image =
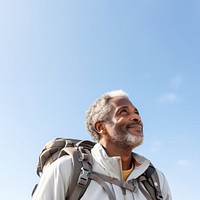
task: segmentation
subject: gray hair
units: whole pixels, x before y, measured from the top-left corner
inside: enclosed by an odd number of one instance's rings
[[[111,105],[108,103],[110,99],[117,97],[121,97],[128,98],[128,94],[122,90],[116,90],[114,91],[108,92],[104,94],[96,100],[95,100],[86,113],[86,120],[85,118],[86,128],[87,130],[91,135],[93,139],[94,140],[98,142],[100,140],[100,136],[99,133],[95,130],[94,126],[97,121],[101,121],[108,120],[108,113],[109,113],[111,109]]]

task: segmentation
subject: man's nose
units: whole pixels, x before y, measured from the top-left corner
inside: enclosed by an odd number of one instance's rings
[[[140,122],[141,121],[141,117],[137,114],[135,113],[134,112],[131,116],[130,120],[133,121],[139,121]]]

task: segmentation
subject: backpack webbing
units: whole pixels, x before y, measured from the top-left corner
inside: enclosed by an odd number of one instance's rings
[[[89,152],[82,147],[80,147],[76,153],[77,156],[76,157],[74,156],[72,160],[73,160],[73,170],[72,179],[69,186],[69,190],[67,196],[66,194],[66,199],[69,200],[77,200],[81,198],[85,192],[85,191],[90,183],[89,174],[92,170],[92,166],[91,157],[88,156],[91,156]]]

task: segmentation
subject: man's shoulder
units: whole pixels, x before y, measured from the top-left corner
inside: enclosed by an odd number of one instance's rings
[[[54,166],[53,165],[61,167],[63,166],[64,167],[71,165],[72,165],[72,159],[70,155],[65,155],[59,158],[50,165]]]
[[[72,170],[72,159],[69,155],[65,155],[61,157],[56,160],[48,166],[45,166],[44,170],[44,174],[47,173],[53,173],[58,171],[62,173],[63,172]]]

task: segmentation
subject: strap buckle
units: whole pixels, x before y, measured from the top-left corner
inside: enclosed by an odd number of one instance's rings
[[[82,162],[81,172],[79,176],[78,183],[81,187],[85,187],[87,184],[89,177],[90,169],[88,161],[88,155],[85,151],[83,147],[79,147],[80,155],[79,161]]]
[[[82,167],[81,170],[80,176],[79,177],[78,184],[83,187],[87,184],[89,177],[88,179],[89,175],[88,177],[89,171],[87,170]]]

